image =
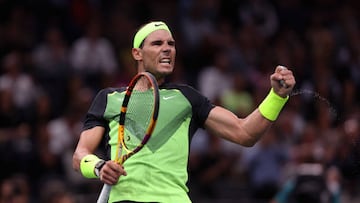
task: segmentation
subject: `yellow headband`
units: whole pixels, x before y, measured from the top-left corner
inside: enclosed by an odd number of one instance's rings
[[[160,21],[155,21],[157,22],[151,22],[142,27],[136,34],[134,38],[133,44],[133,48],[139,48],[144,39],[151,33],[157,30],[166,30],[170,32],[171,35],[171,33],[168,27],[164,22]]]

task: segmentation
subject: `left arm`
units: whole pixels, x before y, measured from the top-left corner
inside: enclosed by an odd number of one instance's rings
[[[210,111],[208,118],[205,123],[205,128],[215,135],[219,136],[228,140],[239,144],[245,146],[249,147],[254,145],[260,138],[269,128],[272,124],[272,122],[264,118],[257,109],[245,118],[243,119],[238,118],[237,116],[228,110],[218,106]]]
[[[273,122],[265,117],[263,113],[258,108],[254,110],[251,114],[244,118],[239,118],[231,112],[221,107],[216,107],[211,110],[205,123],[205,128],[214,134],[228,140],[239,144],[245,146],[253,146],[261,137],[271,126]],[[271,85],[273,90],[276,95],[284,98],[289,95],[293,88],[295,84],[295,79],[290,70],[282,68],[281,66],[278,66],[275,71],[270,77]],[[278,81],[283,80],[286,86],[282,86]]]

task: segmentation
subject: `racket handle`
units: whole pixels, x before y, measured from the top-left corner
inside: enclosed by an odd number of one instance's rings
[[[289,87],[286,85],[284,80],[280,80],[279,82],[282,87],[287,88]],[[288,69],[284,66],[279,66],[282,70],[286,70]]]
[[[280,80],[279,82],[282,87],[287,88],[289,87],[286,85],[284,80]]]
[[[111,189],[112,186],[107,184],[104,184],[104,185],[98,198],[97,203],[107,203],[108,201]]]

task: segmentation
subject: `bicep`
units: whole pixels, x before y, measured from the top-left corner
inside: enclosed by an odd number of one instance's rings
[[[104,127],[96,126],[96,127],[86,130],[81,133],[80,138],[74,153],[73,158],[73,167],[78,170],[80,163],[81,160],[85,155],[94,153],[100,143],[105,131]]]
[[[255,144],[271,125],[271,122],[266,119],[261,115],[257,109],[252,112],[251,114],[244,118],[240,118],[238,117],[230,111],[221,107],[217,106],[211,110],[205,123],[205,128],[213,134],[221,137],[230,141],[240,144],[244,146],[251,146]]]
[[[242,142],[241,137],[243,136],[238,136],[245,134],[245,133],[241,126],[243,121],[234,114],[231,112],[221,107],[217,106],[216,105],[210,112],[205,122],[205,128],[211,133],[218,136],[228,140],[234,142],[241,144]]]

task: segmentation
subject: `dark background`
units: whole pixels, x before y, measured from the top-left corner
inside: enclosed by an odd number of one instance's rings
[[[176,72],[168,80],[190,84],[198,89],[216,104],[230,108],[223,93],[233,89],[230,95],[240,95],[245,107],[231,110],[241,117],[258,106],[270,88],[269,77],[276,65],[281,64],[292,70],[297,81],[294,93],[269,135],[260,143],[253,148],[235,147],[201,131],[191,147],[190,167],[190,194],[195,202],[267,202],[278,190],[300,161],[301,151],[308,150],[311,157],[326,167],[334,167],[339,170],[342,202],[355,202],[359,197],[359,123],[360,69],[360,2],[353,0],[251,0],[247,1],[193,0],[166,1],[128,0],[39,0],[0,0],[0,146],[1,180],[0,202],[41,202],[94,202],[102,184],[95,180],[86,180],[72,170],[71,158],[81,130],[82,120],[94,95],[103,87],[125,85],[135,72],[135,64],[130,56],[133,36],[139,26],[151,20],[163,20],[168,24],[176,40],[177,54]],[[98,40],[97,47],[82,47],[81,40],[90,38]],[[262,187],[266,188],[267,194],[257,194]],[[227,84],[223,77],[236,82]],[[254,194],[258,197],[265,196],[260,200],[254,200]]]

